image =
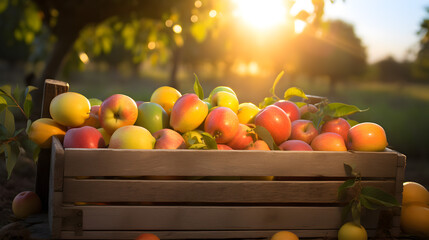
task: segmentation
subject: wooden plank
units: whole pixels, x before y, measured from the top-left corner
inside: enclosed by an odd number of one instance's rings
[[[202,181],[172,180],[137,180],[69,179],[64,179],[64,202],[197,202],[226,203],[230,202],[253,203],[338,203],[337,196],[337,189],[344,181]],[[395,180],[387,180],[385,181],[363,181],[363,185],[370,185],[376,187],[393,194],[395,189]]]
[[[399,154],[398,157],[397,172],[396,179],[396,183],[395,196],[399,203],[402,203],[403,181],[404,182],[405,177],[406,157],[405,155],[401,154]],[[399,211],[396,215],[400,215]]]
[[[62,197],[62,193],[60,192],[51,192],[48,213],[49,230],[50,230],[51,237],[55,239],[59,238],[61,230],[62,224],[62,218],[61,213],[62,207],[61,209]]]
[[[35,190],[41,200],[43,210],[48,210],[49,198],[49,190],[50,160],[51,153],[50,149],[41,149],[38,160],[37,164],[36,181],[35,186]],[[50,118],[49,107],[51,102],[54,97],[61,93],[68,91],[69,87],[68,83],[50,79],[46,79],[45,82],[43,92],[42,106],[40,115],[43,119],[44,117]]]
[[[84,231],[82,236],[75,236],[74,231],[62,231],[61,236],[62,239],[109,239],[128,240],[132,240],[143,233],[152,233],[156,235],[161,239],[258,239],[269,238],[277,232],[285,230],[286,229],[278,229],[276,230],[254,231]],[[338,231],[337,229],[327,230],[301,230],[289,230],[296,234],[299,238],[311,238],[326,239],[337,238]],[[369,237],[375,236],[375,230],[371,229],[366,229]]]
[[[52,138],[51,157],[51,163],[50,180],[50,184],[49,186],[52,191],[59,192],[63,191],[63,187],[64,165],[64,150],[60,141],[55,137]]]
[[[316,225],[318,229],[337,229],[342,225],[341,218],[341,207],[228,207],[174,206],[80,206],[78,207],[63,207],[63,209],[81,209],[83,213],[83,231],[94,230],[119,230],[123,231],[130,230],[166,230],[170,231],[179,230],[214,230],[218,231],[227,230],[261,230],[284,229],[298,229],[307,230],[314,229]],[[368,212],[368,215],[362,220],[362,224],[369,228],[376,228],[378,215],[376,212]],[[64,223],[63,230],[73,230],[74,226],[69,226]]]
[[[344,163],[353,164],[356,170],[361,173],[363,177],[390,177],[395,178],[397,173],[397,153],[391,152],[337,152],[259,151],[253,151],[237,150],[233,151],[199,150],[136,150],[104,149],[65,149],[65,176],[276,176],[299,177],[347,177],[344,167]]]

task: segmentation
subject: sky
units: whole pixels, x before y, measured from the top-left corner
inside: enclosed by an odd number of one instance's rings
[[[324,19],[340,19],[355,26],[355,32],[361,39],[367,50],[368,60],[371,64],[388,56],[392,56],[399,61],[406,59],[412,59],[415,55],[406,54],[411,50],[415,52],[419,45],[419,37],[417,33],[420,28],[420,24],[425,17],[429,18],[429,15],[424,8],[429,7],[429,0],[337,0],[333,3],[326,1]]]

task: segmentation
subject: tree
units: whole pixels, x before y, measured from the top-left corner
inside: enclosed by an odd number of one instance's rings
[[[429,79],[429,17],[425,17],[427,18],[423,19],[421,24],[419,33],[417,33],[421,36],[420,45],[420,49],[418,52],[415,64],[414,72],[417,78],[427,80]],[[425,9],[429,15],[429,7]]]
[[[330,87],[331,95],[334,94],[335,87],[340,80],[356,75],[362,74],[366,68],[366,54],[365,49],[362,45],[361,41],[355,34],[353,26],[339,20],[326,22],[322,28],[315,30],[311,27],[303,32],[300,36],[295,39],[297,60],[297,71],[303,73],[313,76],[318,76],[325,75],[330,77],[331,86]]]
[[[408,62],[398,62],[392,57],[388,57],[380,61],[375,64],[378,70],[378,75],[380,80],[384,82],[402,82],[407,81],[411,79],[411,64]]]

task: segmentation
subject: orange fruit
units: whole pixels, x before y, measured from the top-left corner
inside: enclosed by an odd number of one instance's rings
[[[402,204],[404,205],[412,203],[420,203],[424,204],[429,205],[429,193],[427,189],[425,187],[418,183],[414,182],[404,182],[403,185],[403,191],[402,196],[403,194]]]
[[[419,203],[415,203],[413,204],[409,204],[402,206],[401,213],[401,227],[402,231],[406,233],[414,236],[425,237],[429,237],[429,208],[427,205]]]
[[[36,143],[39,147],[44,148],[50,148],[52,140],[51,141],[52,136],[57,136],[61,142],[64,138],[67,128],[59,124],[52,119],[48,118],[40,118],[32,123],[29,130],[29,139]]]
[[[299,240],[298,236],[293,233],[289,231],[282,231],[275,233],[271,238],[271,240]]]
[[[151,102],[157,103],[162,106],[167,113],[169,116],[174,105],[178,98],[182,96],[180,92],[174,88],[172,87],[166,86],[162,86],[154,91],[151,96],[150,101]]]

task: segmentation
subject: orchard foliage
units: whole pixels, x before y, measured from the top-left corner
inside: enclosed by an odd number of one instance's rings
[[[6,163],[6,167],[9,179],[18,159],[22,154],[37,161],[39,152],[39,147],[32,141],[28,137],[28,132],[32,122],[29,118],[32,106],[32,96],[29,94],[37,88],[30,86],[24,89],[17,87],[13,89],[8,85],[0,86],[0,154],[5,156]],[[17,123],[16,118],[23,118],[27,119],[25,128],[17,127],[15,123]]]

